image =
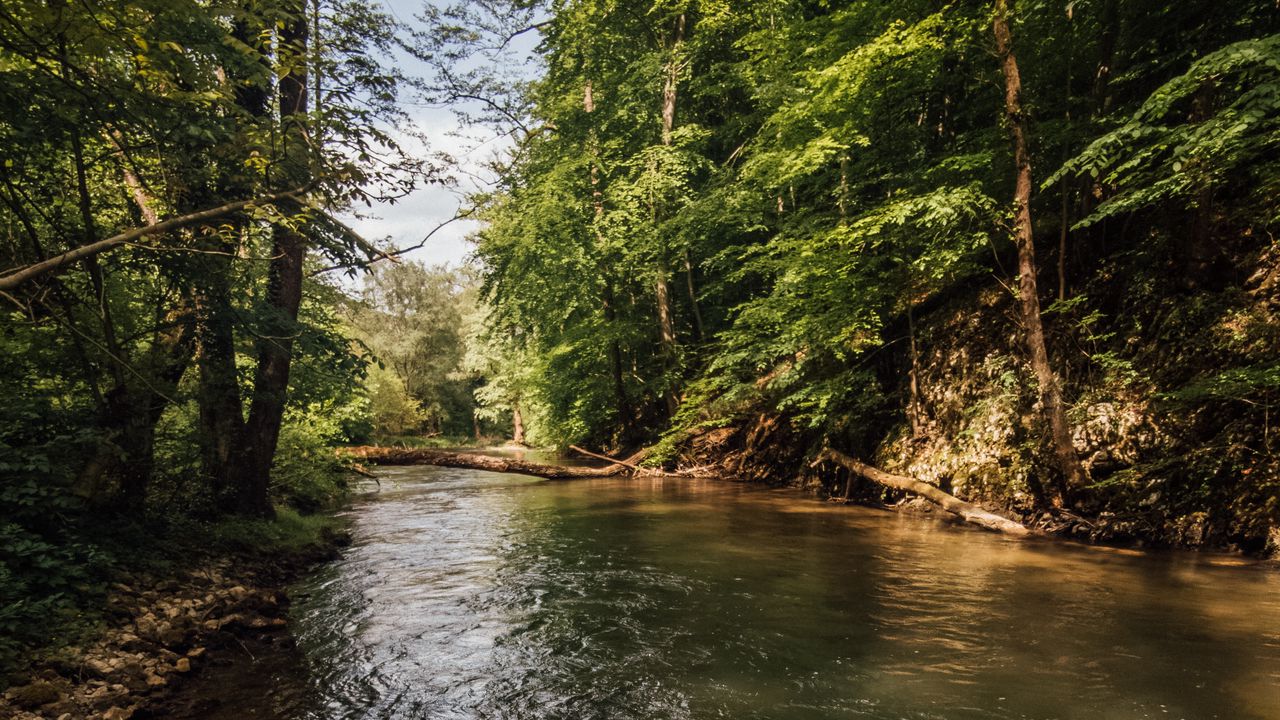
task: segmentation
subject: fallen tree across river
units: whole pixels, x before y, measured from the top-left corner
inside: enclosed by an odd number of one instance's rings
[[[966,521],[988,529],[1019,537],[1026,537],[1030,532],[1025,526],[955,497],[937,487],[915,479],[885,472],[827,447],[817,457],[810,466],[814,466],[829,461],[841,466],[856,474],[884,486],[919,496],[960,517]]]
[[[608,466],[596,467],[565,466],[528,462],[512,458],[475,453],[467,453],[432,449],[361,446],[339,449],[341,455],[377,465],[427,465],[522,474],[552,479],[608,477],[630,474],[644,456],[645,450],[622,461],[615,461]]]

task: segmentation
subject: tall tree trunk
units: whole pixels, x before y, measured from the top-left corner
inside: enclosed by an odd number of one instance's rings
[[[217,512],[235,511],[238,504],[235,488],[238,479],[236,467],[244,433],[244,411],[236,362],[235,318],[232,313],[234,261],[240,247],[234,236],[211,231],[201,238],[201,247],[212,252],[203,256],[200,278],[193,291],[197,321],[198,363],[200,382],[197,397],[199,412],[202,473],[208,484]],[[265,84],[256,81],[230,83],[237,105],[249,116],[259,122],[268,116],[269,96]],[[249,197],[257,190],[238,168],[223,168],[217,189],[221,198]],[[264,29],[246,8],[232,28],[233,37],[247,46],[256,48]],[[240,239],[248,235],[249,220],[238,216],[236,225]]]
[[[693,267],[687,247],[682,253],[682,258],[684,267],[687,293],[691,304],[696,339],[700,342],[704,340],[704,333],[703,322],[698,302]]]
[[[234,509],[234,499],[231,488],[236,457],[241,439],[244,421],[236,363],[233,320],[230,314],[230,256],[210,256],[211,271],[195,292],[198,323],[198,363],[200,383],[197,398],[199,412],[202,473],[208,483],[216,507],[221,511]],[[229,243],[221,248],[226,252]]]
[[[678,91],[679,67],[679,54],[684,38],[686,19],[683,13],[677,17],[670,45],[662,95],[661,116],[661,143],[669,147],[672,143]],[[666,259],[661,251],[656,270],[655,291],[660,334],[659,338],[662,351],[669,364],[673,364],[676,356],[676,340],[668,282],[669,270]],[[668,415],[673,417],[679,405],[674,390],[668,386],[664,394]],[[659,219],[655,203],[654,214],[655,225]]]
[[[1059,380],[1050,363],[1046,347],[1038,293],[1032,219],[1030,205],[1032,186],[1031,168],[1025,116],[1021,104],[1021,80],[1013,47],[1009,22],[1010,0],[996,0],[993,28],[1005,86],[1005,111],[1012,140],[1016,168],[1015,191],[1015,237],[1019,260],[1020,304],[1026,342],[1032,366],[1037,378],[1042,409],[1050,428],[1060,475],[1050,492],[1041,492],[1050,505],[1060,508],[1070,492],[1082,488],[1085,482],[1085,475],[1072,442],[1071,429],[1067,420]]]
[[[908,304],[907,313],[909,337],[910,369],[908,374],[909,384],[909,412],[910,416],[909,420],[912,433],[912,440],[923,439],[926,435],[923,420],[923,410],[920,397],[919,382],[919,356],[912,308]]]
[[[258,517],[274,517],[269,495],[269,479],[286,405],[294,334],[302,294],[303,266],[307,241],[295,227],[279,224],[272,229],[274,238],[266,301],[269,319],[258,342],[258,363],[249,415],[243,433],[240,462],[237,467],[237,509],[242,514]],[[294,14],[284,23],[280,44],[297,54],[280,78],[279,95],[284,163],[291,183],[303,182],[309,172],[305,131],[306,124],[308,64],[305,60],[309,31],[305,2],[295,2],[291,8]],[[286,217],[302,210],[296,202],[291,201],[280,206]]]

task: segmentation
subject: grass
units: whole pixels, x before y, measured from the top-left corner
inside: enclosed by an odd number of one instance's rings
[[[328,534],[343,525],[341,519],[329,514],[317,514],[303,515],[290,507],[277,507],[277,517],[273,520],[235,518],[225,519],[208,527],[208,545],[216,552],[254,551],[269,554],[294,552],[323,542]]]

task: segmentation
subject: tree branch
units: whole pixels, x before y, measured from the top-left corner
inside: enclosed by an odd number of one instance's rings
[[[253,205],[264,204],[297,198],[309,190],[308,186],[293,190],[230,203],[129,230],[106,239],[90,243],[37,263],[12,270],[0,277],[0,291],[12,290],[37,277],[58,270],[68,264],[103,253],[142,237],[158,234],[231,214]]]

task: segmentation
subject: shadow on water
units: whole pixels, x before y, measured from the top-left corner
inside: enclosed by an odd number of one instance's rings
[[[1280,576],[1256,569],[1215,567],[1192,555],[1139,556],[1050,543],[1022,543],[975,531],[864,508],[830,508],[794,492],[712,481],[602,479],[547,482],[509,475],[421,467],[386,469],[382,492],[352,508],[355,542],[344,558],[296,587],[292,623],[306,673],[276,673],[296,690],[273,702],[256,691],[236,694],[223,717],[264,716],[339,718],[1109,718],[1280,719]]]

